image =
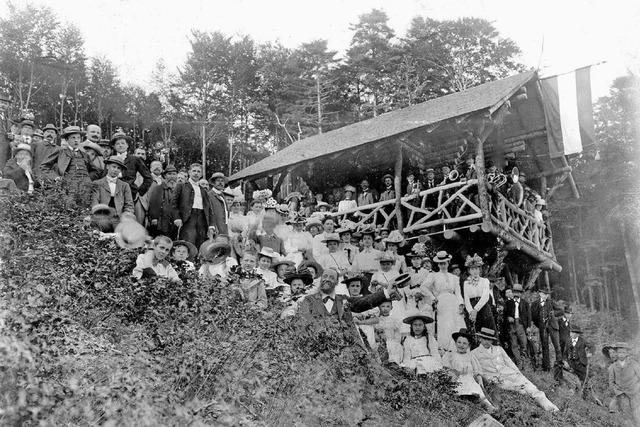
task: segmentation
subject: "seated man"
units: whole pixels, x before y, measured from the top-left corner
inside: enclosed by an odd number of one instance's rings
[[[542,408],[548,411],[558,411],[557,406],[552,403],[542,391],[541,391],[522,374],[512,360],[511,360],[502,347],[493,345],[497,339],[495,330],[483,327],[480,331],[476,332],[476,336],[480,339],[481,345],[471,352],[472,358],[476,361],[480,368],[480,373],[487,381],[494,382],[502,389],[514,391],[532,396]]]
[[[136,265],[131,275],[137,279],[142,279],[158,277],[166,278],[174,282],[182,282],[177,273],[171,265],[166,259],[170,253],[174,243],[167,236],[157,236],[153,241],[153,248],[145,253],[138,256],[136,261]]]
[[[134,214],[134,208],[131,190],[127,183],[118,178],[125,167],[124,163],[117,158],[112,157],[104,161],[107,171],[107,175],[93,182],[92,188],[91,205],[92,207],[98,204],[104,204],[114,209],[118,216],[127,213]]]
[[[32,151],[29,145],[22,143],[17,145],[14,151],[14,158],[8,160],[4,168],[3,173],[5,178],[13,180],[17,188],[28,193],[32,193],[35,187],[39,187],[39,184],[34,174],[32,167]]]

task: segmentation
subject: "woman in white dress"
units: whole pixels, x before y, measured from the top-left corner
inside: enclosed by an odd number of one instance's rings
[[[463,300],[460,292],[459,281],[458,277],[448,272],[448,266],[452,257],[445,251],[439,251],[433,259],[438,266],[438,271],[430,273],[426,281],[427,288],[431,290],[436,299],[436,322],[437,336],[441,348],[447,351],[455,351],[455,344],[451,336],[452,334],[465,326],[463,314],[464,308]]]
[[[472,396],[479,399],[481,404],[490,412],[496,410],[484,393],[482,376],[480,374],[480,367],[476,359],[471,356],[470,349],[470,343],[472,338],[465,327],[456,332],[451,335],[456,345],[456,352],[446,352],[443,358],[443,365],[451,369],[458,384],[456,391],[458,395],[465,396]]]
[[[304,230],[305,219],[299,216],[286,222],[293,227],[292,231],[283,239],[287,259],[294,262],[297,267],[305,258],[305,253],[311,253],[313,244],[313,237],[309,232]]]
[[[433,322],[433,319],[419,312],[414,312],[410,315],[403,319],[404,323],[410,325],[410,335],[402,339],[403,355],[401,366],[418,374],[423,374],[436,371],[443,368],[443,366],[436,339],[427,332],[426,324]]]

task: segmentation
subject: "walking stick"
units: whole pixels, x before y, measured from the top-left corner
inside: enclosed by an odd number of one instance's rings
[[[585,387],[587,382],[590,369],[590,360],[588,357],[587,362],[587,364],[584,381],[583,382],[580,389],[580,396],[583,396],[584,390]]]

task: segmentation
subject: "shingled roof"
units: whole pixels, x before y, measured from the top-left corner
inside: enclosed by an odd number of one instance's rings
[[[319,158],[358,147],[449,119],[486,109],[493,111],[498,108],[518,90],[536,76],[535,71],[529,71],[511,77],[487,83],[465,90],[401,109],[389,112],[376,117],[303,139],[254,164],[232,175],[229,180],[235,180],[261,177],[299,163]]]

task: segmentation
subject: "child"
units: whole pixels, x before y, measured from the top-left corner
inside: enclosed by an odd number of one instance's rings
[[[199,271],[200,276],[205,280],[212,280],[215,278],[226,280],[231,267],[238,265],[236,259],[230,256],[231,251],[231,247],[226,238],[219,236],[212,240],[208,240],[203,243],[200,248],[200,257],[203,263]]]
[[[418,374],[423,374],[436,371],[443,368],[441,357],[438,348],[438,344],[434,337],[427,332],[426,324],[433,322],[432,318],[416,311],[404,319],[403,323],[410,325],[410,335],[403,338],[402,342],[403,352],[402,367],[414,371]]]
[[[277,277],[277,284],[284,284],[285,274],[290,270],[295,271],[295,266],[293,262],[282,258],[276,260],[272,264],[272,270],[276,273]]]
[[[629,357],[629,352],[631,348],[627,343],[620,342],[611,346],[616,350],[617,360],[608,368],[609,376],[609,384],[615,395],[618,407],[621,411],[637,425],[640,425],[640,364],[635,360]]]
[[[313,282],[313,277],[310,271],[305,268],[300,268],[297,272],[293,271],[288,271],[285,276],[285,281],[290,287],[290,295],[283,301],[287,304],[287,308],[281,313],[281,319],[294,316],[298,310],[299,305],[307,294],[310,286]]]
[[[136,265],[131,275],[137,279],[157,277],[163,277],[175,282],[181,282],[181,280],[176,272],[166,259],[170,252],[172,247],[172,241],[168,237],[160,235],[155,238],[153,242],[153,248],[145,253],[138,256],[136,261]]]
[[[258,245],[260,250],[265,247],[268,247],[272,249],[281,256],[286,256],[286,253],[283,240],[274,233],[277,222],[276,218],[270,214],[265,214],[262,220],[262,227],[264,231],[264,234],[255,236],[255,240]]]
[[[354,322],[357,326],[359,330],[363,333],[367,340],[371,349],[376,350],[377,345],[375,338],[374,325],[378,323],[378,309],[376,308],[359,313],[354,313],[352,314]],[[361,292],[362,288],[362,278],[357,275],[343,279],[342,283],[346,285],[350,297],[358,297],[362,296]]]
[[[196,247],[190,242],[182,240],[173,241],[173,259],[176,270],[180,278],[183,279],[186,275],[195,271],[195,265],[191,260],[195,258],[197,251]]]
[[[388,354],[388,359],[389,363],[395,363],[399,365],[402,361],[402,353],[401,336],[402,322],[395,317],[390,316],[392,309],[392,301],[388,300],[380,304],[379,311],[378,323],[376,327],[382,330],[384,335]]]
[[[271,269],[273,260],[275,258],[277,258],[277,254],[270,247],[264,247],[258,254],[258,271],[262,276],[265,282],[265,289],[275,289],[278,285],[278,277],[276,273]]]
[[[238,282],[233,284],[239,292],[242,297],[242,300],[250,306],[261,309],[266,309],[268,304],[264,283],[264,281],[261,276],[257,273],[258,253],[251,251],[246,251],[242,257],[240,265],[242,272],[257,277],[239,278]]]

